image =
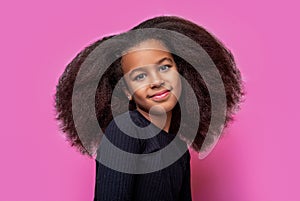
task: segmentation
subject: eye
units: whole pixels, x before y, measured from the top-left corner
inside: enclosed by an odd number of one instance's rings
[[[159,71],[162,72],[166,72],[164,71],[170,70],[168,69],[172,66],[168,65],[163,65],[159,67]]]
[[[133,79],[139,81],[144,79],[146,76],[146,74],[144,73],[140,73],[142,74],[139,74]]]

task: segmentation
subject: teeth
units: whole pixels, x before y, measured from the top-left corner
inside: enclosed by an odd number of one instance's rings
[[[165,92],[162,94],[154,96],[156,98],[161,98],[165,96],[167,92]]]
[[[165,94],[154,96],[160,98],[161,97]]]

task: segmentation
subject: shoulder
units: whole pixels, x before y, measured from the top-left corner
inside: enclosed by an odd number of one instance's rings
[[[128,112],[126,112],[114,118],[109,124],[105,131],[105,136],[113,145],[122,150],[128,152],[135,153],[139,153],[140,151],[141,143],[139,139],[134,137],[131,137],[136,134],[136,130],[133,125]]]

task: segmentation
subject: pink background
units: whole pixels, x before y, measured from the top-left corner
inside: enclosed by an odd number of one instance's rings
[[[233,52],[246,81],[247,98],[236,118],[235,122],[227,131],[211,154],[203,160],[198,160],[194,154],[192,158],[192,187],[194,201],[300,201],[300,168],[299,145],[300,137],[298,129],[300,108],[299,81],[299,38],[300,34],[299,21],[299,4],[295,1],[261,1],[257,0],[247,1],[215,1],[186,0],[118,1],[83,0],[61,1],[56,0],[48,1],[27,0],[23,1],[5,1],[0,2],[1,46],[1,139],[0,200],[7,201],[27,200],[32,201],[85,201],[93,199],[95,170],[94,161],[81,155],[67,144],[62,136],[54,119],[53,98],[57,81],[65,66],[82,48],[102,36],[127,30],[147,18],[164,14],[182,16],[204,26],[224,42]]]

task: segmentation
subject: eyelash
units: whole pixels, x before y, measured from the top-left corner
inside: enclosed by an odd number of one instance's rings
[[[161,65],[163,66],[159,66],[159,71],[161,72],[165,72],[169,70],[172,66],[170,65]],[[134,79],[135,81],[139,81],[145,78],[146,74],[147,73],[140,73],[142,74],[138,74]],[[168,67],[166,69],[162,69],[165,67]]]
[[[145,77],[146,75],[147,74],[143,73],[138,75],[134,78],[134,80],[139,81]],[[138,78],[141,76],[143,75],[143,77],[142,78]]]
[[[160,70],[163,68],[161,67],[167,67],[167,69],[161,71],[162,72],[166,72],[164,71],[170,70],[168,69],[172,66],[170,65],[163,65],[159,67],[159,71]]]

